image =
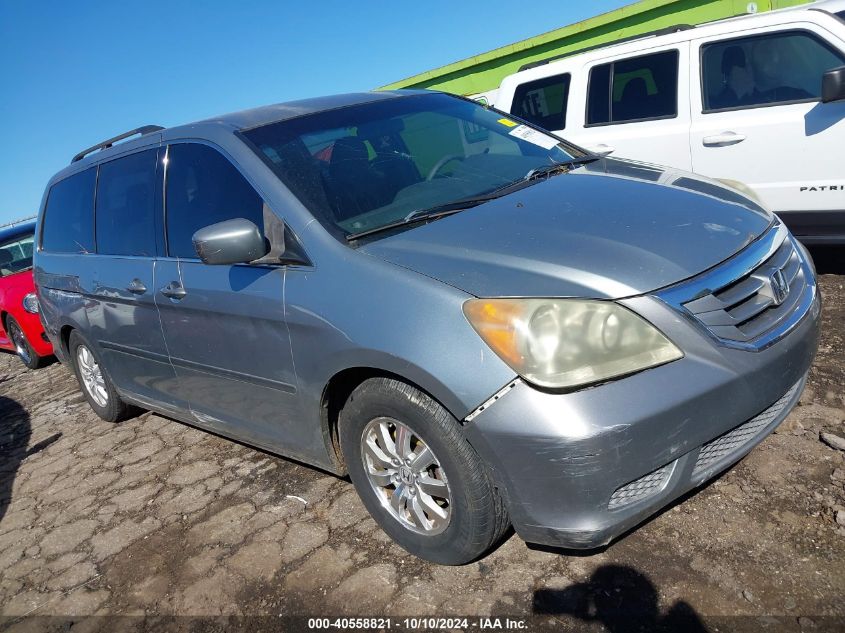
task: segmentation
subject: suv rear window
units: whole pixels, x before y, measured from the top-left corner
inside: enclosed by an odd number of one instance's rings
[[[676,49],[599,65],[591,69],[589,79],[587,114],[587,125],[599,125],[675,117],[677,113],[677,94],[679,54]]]
[[[0,277],[4,277],[8,275],[17,273],[32,268],[33,244],[34,235],[30,232],[29,234],[19,235],[8,241],[0,245]]]
[[[558,130],[565,129],[567,103],[571,77],[568,73],[527,82],[516,87],[511,113],[540,127],[550,130]]]
[[[139,256],[153,256],[155,252],[155,230],[154,225],[157,149],[150,149],[108,162],[101,165],[97,185],[96,208],[96,238],[97,252],[101,254]]]
[[[91,168],[73,175],[53,185],[49,193],[43,221],[42,247],[45,251],[61,253],[81,253],[94,251],[94,190],[97,170]]]

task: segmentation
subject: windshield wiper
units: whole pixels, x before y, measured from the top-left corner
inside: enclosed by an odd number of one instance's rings
[[[543,166],[531,170],[523,179],[505,185],[485,194],[461,199],[427,208],[413,210],[402,219],[381,226],[346,235],[346,240],[351,242],[363,237],[415,223],[447,216],[473,207],[500,197],[515,190],[526,186],[531,182],[544,176],[548,177],[554,174],[567,172],[575,166],[599,160],[600,156],[592,155],[587,155]]]
[[[474,207],[503,195],[503,190],[498,189],[487,194],[465,198],[427,208],[413,210],[402,219],[381,226],[350,234],[346,236],[346,241],[353,241],[365,236],[423,221],[447,216]]]
[[[585,155],[585,156],[573,158],[565,161],[557,162],[539,167],[531,170],[524,178],[525,181],[531,181],[561,173],[566,173],[576,166],[578,166],[599,160],[600,156],[592,155]]]

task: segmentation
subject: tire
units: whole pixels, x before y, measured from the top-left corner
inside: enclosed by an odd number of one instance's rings
[[[108,422],[118,422],[134,414],[134,409],[125,403],[119,396],[92,345],[75,330],[71,332],[69,340],[69,355],[81,390],[93,410],[99,417]],[[99,371],[99,380],[95,375]]]
[[[37,369],[44,365],[45,359],[37,354],[33,349],[19,324],[12,316],[7,317],[6,329],[10,339],[15,346],[15,350],[22,363],[30,369]]]
[[[415,556],[440,564],[457,565],[468,563],[480,557],[501,539],[509,524],[503,502],[480,458],[464,437],[458,421],[428,395],[401,381],[387,378],[373,378],[365,381],[355,389],[340,412],[339,431],[341,447],[351,478],[362,501],[381,528],[402,547]],[[407,455],[410,465],[401,459]]]

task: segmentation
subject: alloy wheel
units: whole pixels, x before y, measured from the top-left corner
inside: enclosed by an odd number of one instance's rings
[[[9,332],[17,354],[25,364],[30,364],[32,357],[29,345],[23,333],[17,325],[13,323],[10,328],[10,332]]]
[[[102,407],[106,406],[109,398],[102,372],[95,358],[89,349],[84,345],[79,345],[76,352],[80,376],[86,391],[96,404]]]
[[[439,534],[448,527],[451,516],[451,493],[446,475],[433,451],[416,433],[403,423],[388,417],[380,417],[370,421],[364,429],[361,439],[362,458],[370,485],[384,508],[407,529],[425,535]]]

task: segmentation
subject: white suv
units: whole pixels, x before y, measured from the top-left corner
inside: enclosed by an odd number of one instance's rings
[[[504,79],[494,98],[495,107],[541,126],[594,152],[667,165],[717,178],[744,183],[806,243],[845,243],[845,0],[828,0],[794,8],[738,17],[694,27],[682,25],[611,45],[531,64]]]

